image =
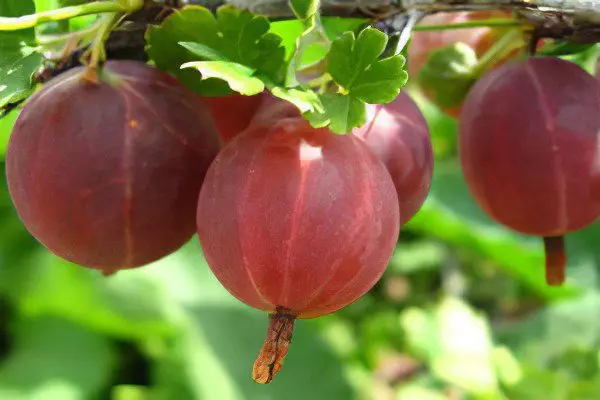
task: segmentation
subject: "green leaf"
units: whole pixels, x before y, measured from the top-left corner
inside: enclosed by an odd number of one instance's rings
[[[255,71],[249,68],[244,65],[232,62],[220,61],[204,61],[200,62],[194,62],[186,63],[181,66],[182,69],[189,68],[196,68],[202,75],[202,79],[217,78],[226,81],[230,88],[235,91],[247,95],[254,95],[262,92],[265,87],[263,81],[253,76]]]
[[[73,324],[55,318],[21,319],[11,334],[15,339],[14,347],[9,355],[0,365],[0,398],[15,400],[48,399],[75,400],[94,398],[99,398],[105,386],[110,382],[115,364],[115,353],[107,339]]]
[[[227,5],[219,8],[216,17],[206,8],[197,6],[187,6],[170,16],[159,26],[151,26],[147,33],[147,52],[158,68],[171,72],[187,85],[202,94],[214,96],[229,94],[233,91],[221,77],[230,75],[219,68],[220,72],[209,79],[201,80],[197,73],[181,68],[183,64],[201,61],[226,61],[238,64],[255,71],[256,75],[274,83],[283,82],[285,66],[285,50],[278,36],[269,32],[270,26],[268,20],[262,16],[255,15],[245,10],[241,11],[231,6]]]
[[[275,96],[294,104],[299,109],[301,113],[312,112],[323,112],[324,110],[319,95],[311,90],[300,90],[292,88],[291,89],[279,87],[275,87],[271,89],[271,93]]]
[[[20,101],[30,96],[32,92],[32,76],[42,64],[43,56],[34,50],[35,42],[35,32],[33,28],[11,32],[0,32],[0,109],[8,104]],[[0,1],[0,16],[7,17],[16,17],[34,13],[36,8],[32,0],[8,1]]]
[[[575,54],[586,50],[597,45],[596,43],[577,43],[561,40],[556,40],[545,44],[537,53],[537,55],[544,56],[562,56]]]
[[[366,121],[366,114],[365,103],[361,100],[353,96],[336,93],[326,93],[319,96],[324,109],[323,112],[311,112],[306,114],[307,118],[314,127],[323,127],[328,126],[331,131],[337,134],[345,134],[349,132],[354,128],[363,125]]]
[[[191,42],[179,42],[180,45],[186,48],[203,59],[213,61],[228,61],[227,57],[213,49],[209,47],[199,43]]]
[[[298,19],[302,19],[305,20],[310,18],[314,16],[318,12],[320,5],[320,0],[290,0],[290,4],[294,13]]]
[[[296,51],[297,40],[305,30],[305,26],[303,22],[296,19],[291,20],[271,22],[270,31],[282,39],[282,44],[285,48],[286,54],[285,59],[289,60]],[[333,41],[342,33],[348,31],[353,30],[365,23],[365,19],[352,18],[330,17],[322,17],[320,19],[325,32],[328,38]],[[303,69],[316,64],[320,61],[325,59],[329,51],[329,47],[320,45],[308,45],[304,50],[300,62],[295,66],[299,69]]]
[[[374,28],[366,28],[360,32],[357,38],[352,32],[346,32],[333,42],[328,57],[328,71],[336,83],[342,87],[344,91],[365,102],[375,104],[389,103],[397,97],[401,88],[407,83],[408,75],[404,69],[405,61],[404,56],[398,55],[383,59],[379,59],[387,44],[387,35]]]
[[[478,59],[474,50],[469,46],[461,42],[434,51],[430,54],[426,63],[420,70],[418,80],[421,87],[433,95],[434,102],[442,108],[449,108],[458,106],[462,104],[468,93],[477,80],[478,72]]]

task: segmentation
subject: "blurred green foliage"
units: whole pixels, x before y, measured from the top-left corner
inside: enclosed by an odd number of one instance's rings
[[[208,268],[196,238],[178,252],[145,268],[121,272],[109,278],[58,259],[35,242],[25,230],[12,208],[4,177],[4,165],[0,163],[0,378],[0,400],[282,400],[310,399],[371,400],[587,400],[600,399],[600,293],[598,280],[600,224],[567,236],[568,282],[563,288],[548,288],[544,281],[542,244],[539,239],[519,235],[495,223],[483,214],[469,195],[456,158],[456,123],[412,91],[428,120],[437,158],[432,191],[424,207],[402,231],[398,247],[382,280],[367,295],[338,313],[313,320],[299,320],[284,368],[272,384],[261,387],[250,379],[251,366],[265,336],[267,316],[238,302],[220,286]],[[2,160],[16,112],[0,121],[0,158]],[[37,0],[38,7],[50,6],[51,0]]]

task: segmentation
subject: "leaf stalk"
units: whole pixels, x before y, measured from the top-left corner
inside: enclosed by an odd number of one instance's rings
[[[61,8],[18,17],[0,17],[0,31],[14,31],[32,28],[40,24],[50,22],[60,21],[82,16],[106,13],[130,13],[141,9],[143,5],[143,0],[137,1],[122,2],[108,1],[99,1]]]

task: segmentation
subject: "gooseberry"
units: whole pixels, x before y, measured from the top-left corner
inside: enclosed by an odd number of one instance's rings
[[[247,128],[250,122],[261,105],[264,95],[260,94],[252,96],[246,96],[238,93],[220,97],[204,97],[203,100],[210,112],[212,116],[217,129],[223,142],[227,142]]]
[[[427,123],[418,106],[406,92],[401,92],[392,103],[381,105],[367,105],[367,122],[361,127],[352,131],[355,135],[362,139],[370,150],[383,162],[391,176],[397,192],[400,210],[400,226],[408,222],[422,206],[428,195],[430,189],[434,163],[432,146]],[[251,124],[269,124],[283,118],[296,117],[301,117],[299,110],[291,103],[269,96],[264,99]]]
[[[416,104],[406,92],[401,92],[399,96],[389,104],[379,105],[367,105],[368,121],[364,126],[354,131],[356,135],[363,139],[369,148],[386,166],[394,183],[399,201],[401,226],[408,222],[421,207],[429,194],[434,164],[433,151],[426,120]]]
[[[79,67],[57,76],[31,97],[16,121],[6,153],[6,171],[9,190],[18,214],[31,234],[58,256],[82,266],[98,269],[109,274],[121,269],[140,266],[156,260],[176,250],[192,237],[195,231],[195,215],[199,191],[206,171],[219,150],[219,139],[209,114],[200,97],[166,73],[137,61],[108,61],[100,71]]]
[[[294,320],[298,318],[313,318],[339,310],[365,294],[381,277],[392,255],[399,234],[399,209],[395,188],[386,168],[358,137],[350,134],[338,137],[325,128],[314,129],[303,118],[286,118],[264,125],[254,125],[227,144],[210,167],[200,194],[197,218],[199,239],[210,267],[220,282],[233,296],[253,307],[270,313],[270,322],[265,343],[254,365],[253,378],[260,383],[268,383],[279,370],[290,343]]]
[[[598,133],[600,129],[600,86],[594,78],[574,63],[556,58],[532,58],[524,61],[510,62],[485,75],[473,88],[466,100],[460,119],[459,136],[459,151],[463,172],[469,188],[480,207],[495,220],[515,230],[526,234],[544,237],[546,253],[546,281],[552,285],[563,284],[565,264],[563,235],[589,225],[600,215]]]

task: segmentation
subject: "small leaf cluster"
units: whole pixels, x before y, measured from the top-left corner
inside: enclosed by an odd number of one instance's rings
[[[284,40],[271,30],[271,24],[266,18],[228,5],[220,7],[214,16],[208,9],[197,6],[188,6],[168,18],[159,26],[150,28],[147,35],[147,53],[157,66],[178,76],[183,82],[203,95],[220,96],[236,92],[246,95],[253,95],[268,90],[275,96],[295,104],[314,127],[328,127],[335,133],[344,134],[366,122],[365,105],[389,103],[397,96],[407,80],[404,57],[400,54],[381,59],[389,38],[375,28],[366,27],[357,34],[349,30],[330,41],[325,36],[314,2],[297,0],[290,4],[304,28],[290,49],[286,49]],[[303,53],[309,45],[316,42],[328,47],[328,51],[312,65],[323,66],[321,73],[326,79],[321,80],[321,90],[317,93],[309,83],[301,83],[297,76]]]

